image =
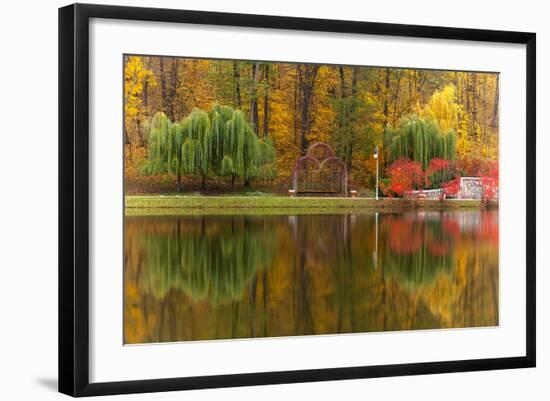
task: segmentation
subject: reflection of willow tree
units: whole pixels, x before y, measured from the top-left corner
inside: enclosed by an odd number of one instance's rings
[[[443,230],[439,217],[434,220],[417,218],[412,215],[388,215],[381,220],[381,229],[385,231],[388,244],[383,255],[384,270],[397,278],[402,285],[409,287],[414,287],[432,282],[436,279],[439,274],[448,274],[453,270],[455,261],[452,249],[452,237]]]
[[[258,224],[253,217],[242,216],[238,218],[229,217],[201,218],[201,223],[192,222],[190,231],[186,230],[186,220],[181,218],[169,233],[143,233],[141,240],[147,253],[148,274],[144,277],[146,281],[142,283],[149,292],[160,298],[164,298],[171,289],[181,289],[196,300],[207,299],[216,304],[240,298],[256,272],[269,264],[274,250],[272,236],[265,232],[260,235],[259,231],[268,231],[264,224]]]

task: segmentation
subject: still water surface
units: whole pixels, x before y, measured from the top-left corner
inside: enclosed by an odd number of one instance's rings
[[[135,343],[366,332],[498,325],[498,211],[418,212],[406,213],[375,213],[281,216],[259,215],[151,217],[126,217],[124,268],[124,335],[126,344]]]

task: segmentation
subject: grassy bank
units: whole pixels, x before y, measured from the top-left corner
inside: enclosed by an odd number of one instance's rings
[[[231,212],[253,214],[286,214],[329,213],[349,211],[358,211],[362,209],[394,211],[413,209],[447,210],[460,209],[478,209],[484,207],[481,201],[473,200],[420,200],[384,199],[377,200],[368,198],[304,197],[258,196],[222,196],[218,197],[198,196],[125,196],[126,215],[163,215],[186,214],[226,214]]]

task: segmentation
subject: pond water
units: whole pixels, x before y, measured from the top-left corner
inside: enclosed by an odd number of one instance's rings
[[[124,339],[126,344],[157,342],[304,335],[489,326],[498,325],[498,211],[416,212],[403,213],[356,213],[305,215],[253,215],[126,217],[125,226],[124,283]]]

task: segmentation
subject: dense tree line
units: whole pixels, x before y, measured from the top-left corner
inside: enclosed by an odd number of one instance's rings
[[[499,87],[497,74],[374,67],[343,66],[260,62],[256,61],[212,60],[169,57],[148,57],[128,56],[125,61],[125,115],[126,173],[129,178],[135,177],[148,152],[148,134],[155,114],[162,111],[170,122],[179,123],[191,116],[199,118],[192,110],[201,109],[209,116],[216,103],[237,109],[258,140],[270,140],[276,152],[277,172],[276,184],[286,185],[296,159],[316,140],[331,144],[350,169],[352,182],[358,186],[372,186],[374,171],[373,151],[376,145],[381,148],[382,170],[397,157],[414,120],[427,127],[424,145],[437,146],[439,151],[418,148],[411,153],[424,151],[460,158],[479,159],[496,159],[498,155]],[[235,167],[222,157],[211,165],[218,173],[247,179],[241,168],[237,174],[230,173]],[[223,162],[225,169],[215,165]],[[430,160],[421,159],[425,166]]]

